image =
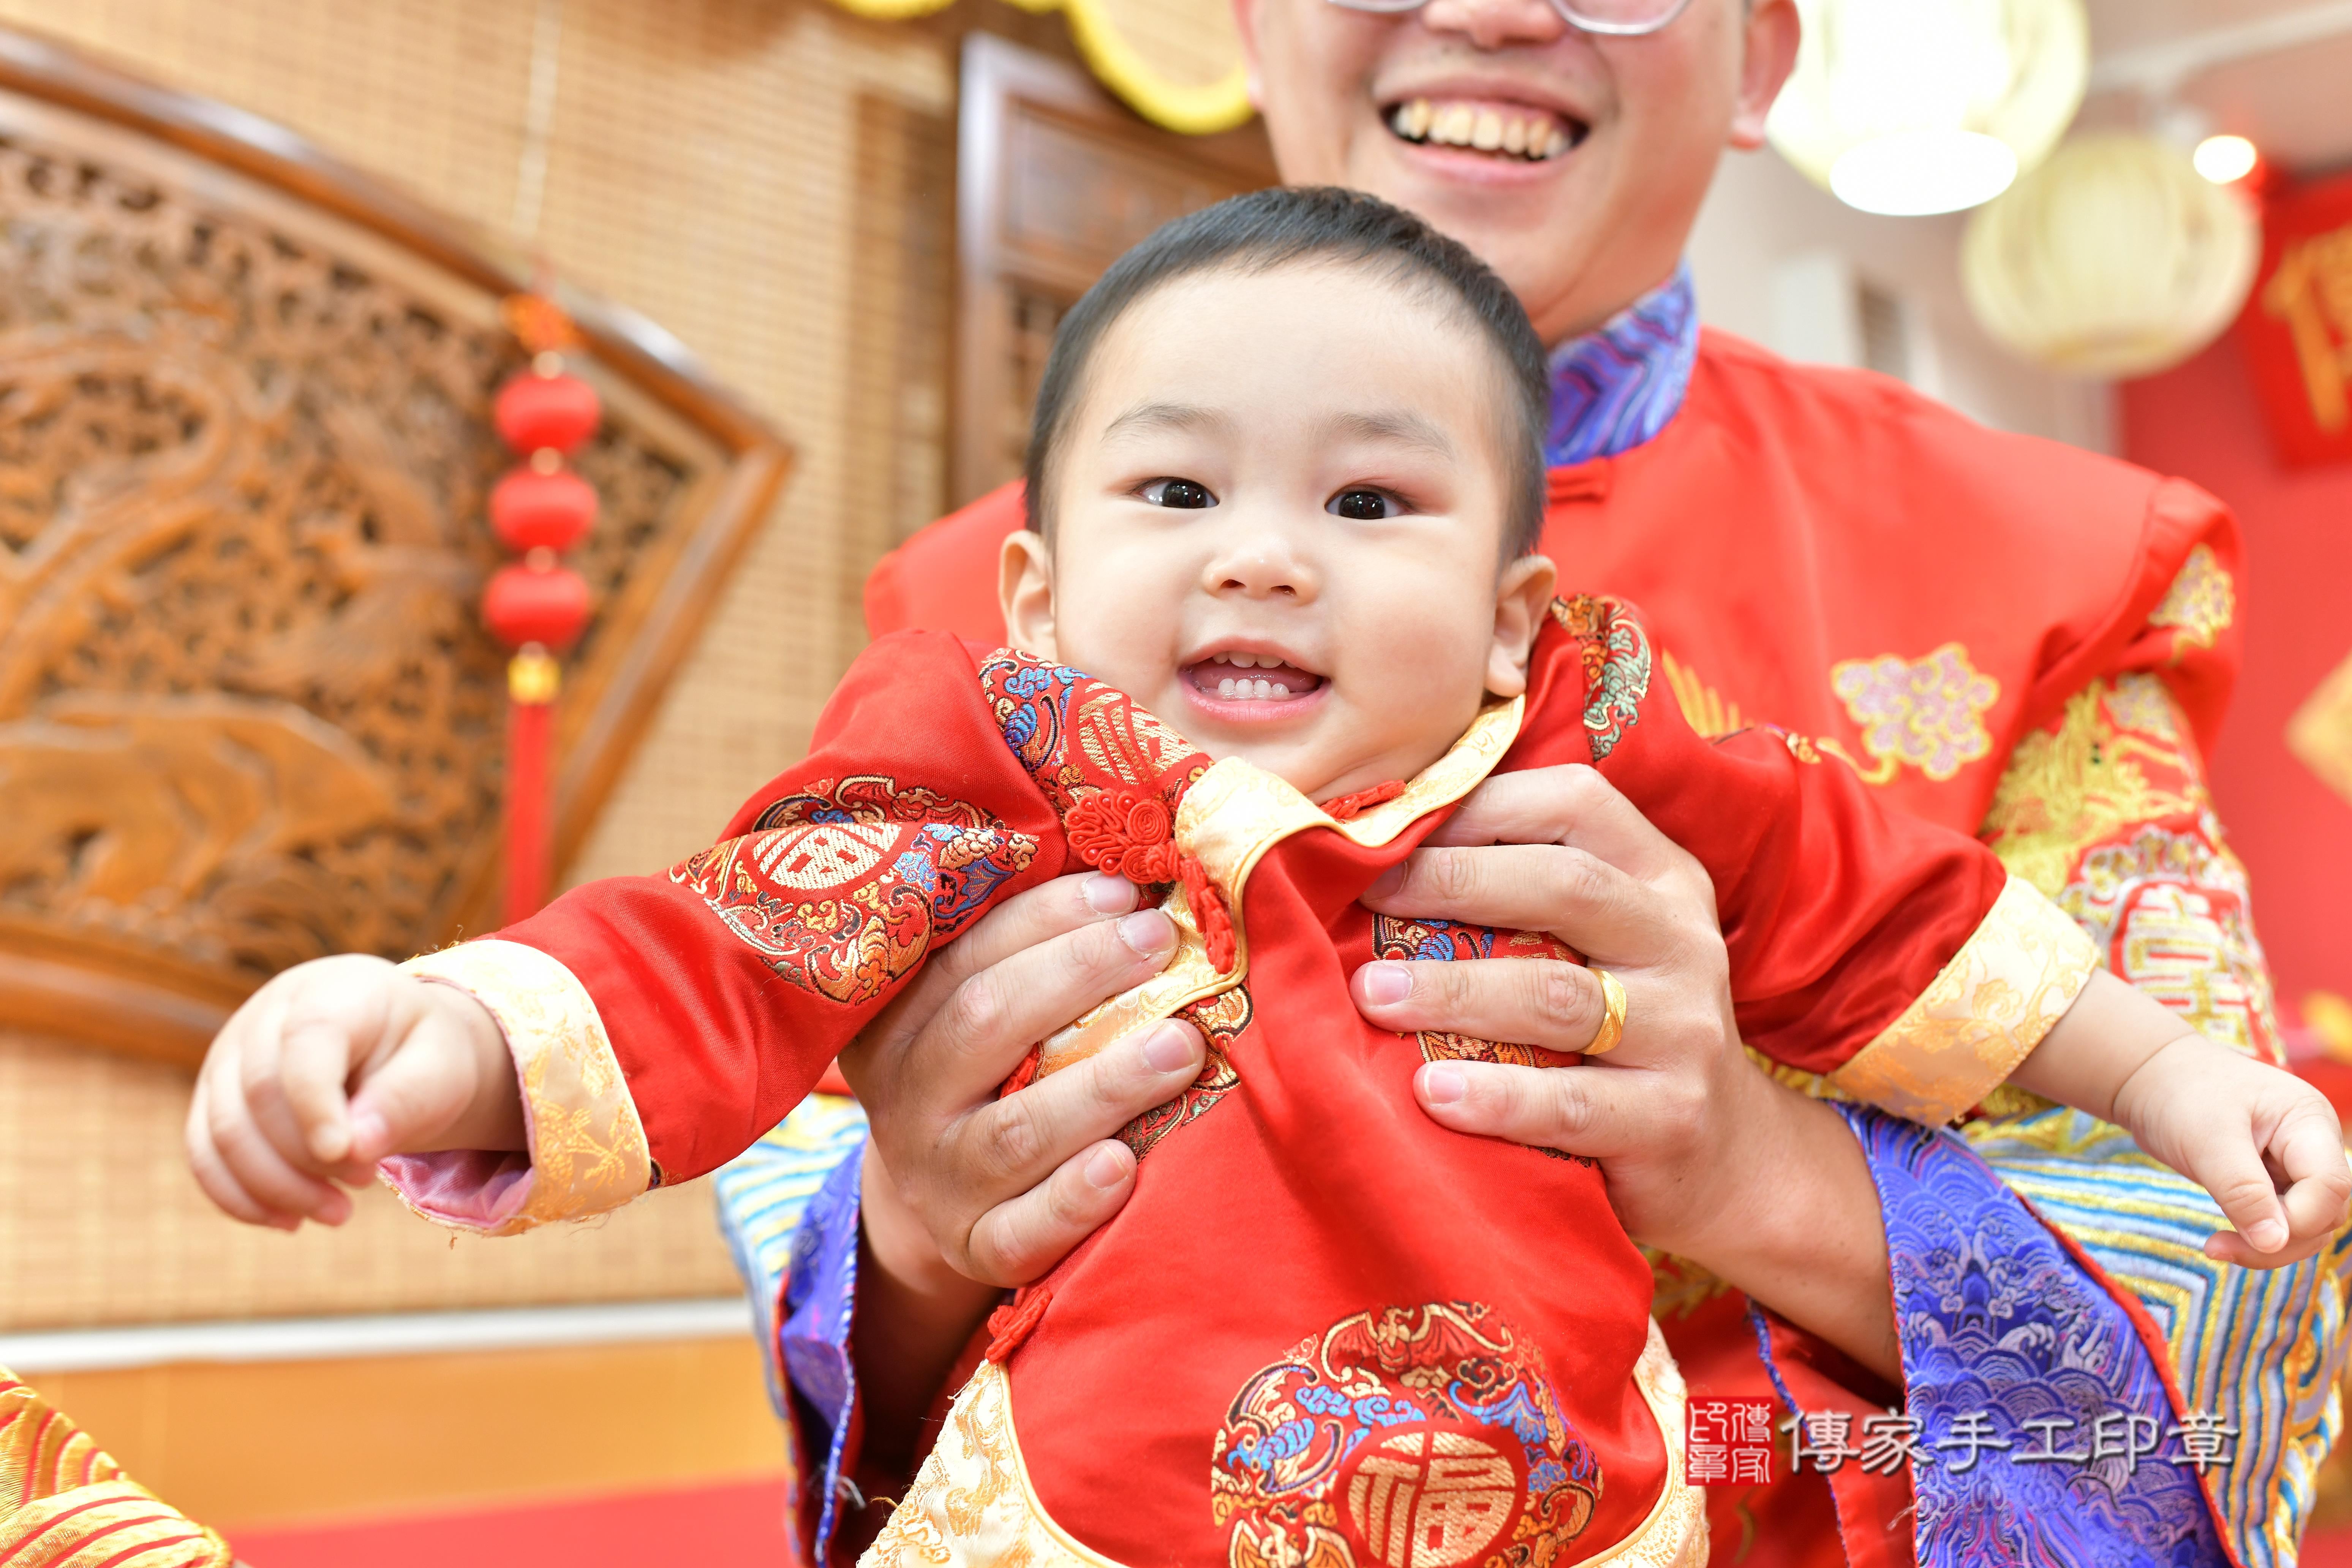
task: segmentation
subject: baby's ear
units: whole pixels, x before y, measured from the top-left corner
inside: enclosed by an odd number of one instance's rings
[[[1497,581],[1493,639],[1486,678],[1486,690],[1498,697],[1508,698],[1523,695],[1533,646],[1555,592],[1557,578],[1555,564],[1542,554],[1528,554],[1507,563]]]
[[[1000,599],[1008,643],[1020,650],[1050,660],[1058,660],[1050,551],[1041,534],[1024,528],[1006,536],[1000,554]]]

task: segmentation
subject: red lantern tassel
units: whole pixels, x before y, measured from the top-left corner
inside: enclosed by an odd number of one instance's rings
[[[553,703],[560,681],[560,666],[536,643],[515,655],[509,667],[509,699],[506,790],[504,924],[513,924],[537,912],[546,901],[551,877],[551,827],[550,761],[551,745]]]

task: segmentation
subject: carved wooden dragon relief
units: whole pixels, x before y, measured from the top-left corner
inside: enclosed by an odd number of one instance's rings
[[[509,460],[488,420],[491,395],[521,361],[495,309],[515,280],[429,216],[308,153],[220,132],[207,106],[143,87],[23,38],[0,34],[0,1018],[156,1055],[192,1057],[228,1006],[278,967],[334,950],[406,955],[481,921],[493,890],[503,716],[502,662],[473,605],[499,554],[482,519],[487,491]],[[607,424],[577,464],[604,500],[598,527],[577,558],[599,605],[566,689],[558,850],[578,841],[708,602],[782,480],[784,450],[755,419],[574,300]]]

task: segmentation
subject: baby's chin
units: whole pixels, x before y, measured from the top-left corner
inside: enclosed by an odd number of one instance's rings
[[[1394,782],[1409,781],[1444,755],[1454,739],[1407,753],[1365,756],[1360,749],[1351,755],[1336,753],[1335,748],[1315,746],[1311,737],[1301,737],[1297,742],[1285,744],[1270,742],[1224,743],[1196,738],[1201,750],[1219,761],[1237,757],[1284,781],[1309,800],[1322,805]]]
[[[1241,700],[1205,689],[1180,673],[1163,688],[1158,716],[1176,726],[1200,751],[1219,761],[1235,757],[1284,780],[1309,800],[1323,803],[1393,782],[1409,780],[1443,757],[1461,735],[1459,727],[1423,736],[1399,736],[1391,726],[1372,722],[1326,681],[1308,693]]]

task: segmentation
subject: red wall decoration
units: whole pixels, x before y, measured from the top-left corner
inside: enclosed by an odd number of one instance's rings
[[[2263,260],[2256,286],[2241,321],[2241,340],[2278,455],[2291,467],[2352,460],[2352,175],[2308,185],[2288,187],[2265,202]]]

